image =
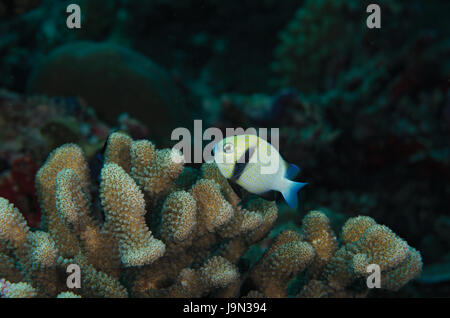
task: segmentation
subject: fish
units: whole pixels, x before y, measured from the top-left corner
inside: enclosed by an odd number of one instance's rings
[[[220,172],[225,178],[241,187],[251,193],[262,196],[271,191],[277,191],[281,193],[285,201],[292,208],[297,209],[298,205],[298,191],[308,183],[292,181],[300,171],[300,168],[294,164],[290,164],[285,161],[275,147],[265,140],[255,135],[237,135],[227,137],[218,142],[213,148],[213,158]]]

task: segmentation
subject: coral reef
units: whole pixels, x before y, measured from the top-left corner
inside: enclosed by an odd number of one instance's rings
[[[326,214],[316,211],[311,211],[304,217],[301,231],[302,235],[290,230],[286,230],[279,234],[257,264],[252,270],[251,277],[254,284],[258,287],[258,291],[269,297],[285,297],[289,294],[286,288],[287,282],[307,268],[307,281],[303,286],[298,297],[363,297],[368,295],[369,289],[361,284],[361,279],[369,276],[367,269],[370,264],[376,264],[380,267],[381,275],[381,288],[396,291],[409,281],[419,276],[422,270],[422,260],[419,252],[410,246],[385,226],[377,224],[372,218],[364,216],[350,218],[343,226],[340,237],[340,247]]]
[[[191,125],[193,116],[192,111],[187,105],[186,100],[165,70],[146,57],[124,47],[108,43],[84,42],[71,43],[54,50],[39,65],[30,77],[28,88],[28,94],[44,94],[50,96],[71,96],[82,97],[89,105],[95,109],[97,114],[111,124],[115,123],[123,109],[127,109],[131,116],[139,116],[146,125],[152,137],[160,143],[166,143],[167,136],[175,127]]]
[[[91,108],[82,100],[78,98],[50,98],[39,96],[27,97],[0,89],[0,145],[0,196],[5,198],[19,208],[26,218],[29,225],[34,228],[39,228],[40,218],[40,211],[36,196],[34,178],[39,166],[43,163],[48,153],[55,148],[67,143],[77,143],[84,151],[92,169],[91,173],[95,176],[97,160],[96,156],[101,150],[110,131],[117,128],[136,138],[145,138],[149,132],[142,123],[125,113],[120,114],[115,127],[110,127],[98,118]]]
[[[342,229],[340,248],[325,214],[311,211],[304,219],[302,232],[282,231],[254,266],[244,265],[242,260],[251,246],[257,246],[270,233],[276,220],[278,212],[275,203],[254,196],[243,203],[219,172],[214,163],[204,163],[200,170],[184,166],[181,154],[172,149],[159,150],[148,140],[135,140],[118,131],[108,137],[99,190],[99,198],[93,198],[88,165],[82,149],[74,144],[65,144],[53,151],[36,174],[36,187],[44,219],[39,230],[31,230],[19,210],[6,199],[0,198],[0,283],[3,297],[200,297],[204,296],[227,297],[262,295],[269,297],[288,297],[287,286],[293,278],[308,268],[309,282],[304,286],[300,296],[323,296],[336,297],[350,294],[349,288],[355,280],[366,275],[365,268],[368,264],[379,263],[383,274],[383,288],[396,290],[417,276],[421,270],[421,255],[386,227],[367,217],[349,219]],[[69,289],[66,284],[66,267],[73,263],[81,268],[81,289]],[[103,214],[93,212],[101,205]]]
[[[82,13],[82,29],[67,29],[65,8],[71,0],[0,0],[0,195],[21,212],[29,228],[24,248],[0,239],[0,280],[1,295],[18,296],[86,297],[151,296],[321,296],[366,296],[364,267],[371,261],[383,262],[383,275],[394,282],[370,293],[369,297],[447,297],[450,293],[450,220],[446,202],[450,194],[450,97],[449,90],[450,21],[443,14],[450,10],[449,0],[419,1],[378,0],[382,12],[381,29],[368,29],[366,24],[368,0],[243,0],[238,2],[193,0],[178,1],[78,0]],[[301,167],[301,177],[311,184],[300,195],[300,208],[294,211],[281,202],[276,207],[243,191],[239,198],[210,165],[175,165],[166,161],[177,153],[154,147],[171,147],[169,125],[189,127],[192,118],[203,119],[203,127],[280,127],[280,152],[286,160]],[[65,268],[72,263],[81,265],[87,289],[67,291],[64,286]],[[374,254],[386,257],[389,247],[380,251],[367,250],[368,242],[391,243],[398,248],[395,257],[400,264],[388,264]],[[418,271],[419,255],[401,242],[400,237],[419,250],[425,266],[420,277],[401,289],[395,290]],[[123,201],[124,221],[114,208],[123,193],[120,182],[129,185],[135,195]],[[65,164],[58,154],[64,151],[88,162],[79,170]],[[34,177],[49,153],[58,148],[51,156],[56,165],[46,164],[39,174],[41,184],[36,188]],[[27,95],[35,91],[64,96],[52,98]],[[397,235],[360,214],[366,215],[394,230]],[[103,147],[110,133],[119,130],[130,135],[114,134],[109,138],[108,147]],[[274,266],[286,272],[267,274]],[[54,197],[44,195],[55,186]],[[114,195],[103,193],[108,189],[115,189]],[[172,261],[178,253],[182,260]]]
[[[240,243],[240,249],[232,250],[224,246],[216,252],[237,260],[250,244],[264,237],[270,229],[276,216],[276,206],[269,202],[259,202],[252,211],[244,209],[223,180],[214,181],[219,175],[214,166],[204,166],[195,178],[190,177],[194,170],[183,171],[183,163],[173,163],[175,153],[170,149],[156,150],[152,143],[145,140],[135,141],[120,132],[110,135],[105,153],[105,163],[101,173],[100,198],[104,213],[104,220],[97,219],[92,212],[91,192],[87,162],[81,148],[73,144],[65,144],[50,154],[46,162],[36,175],[36,185],[44,219],[40,231],[31,232],[19,210],[3,198],[1,202],[1,238],[5,245],[2,255],[2,275],[11,283],[25,282],[34,286],[38,296],[56,297],[59,293],[69,291],[64,285],[65,266],[72,263],[81,266],[83,288],[71,292],[84,297],[112,297],[156,295],[201,296],[234,282],[239,276],[236,266],[224,256],[214,255],[214,249],[225,237],[231,240],[246,240]],[[155,230],[163,240],[155,238],[147,225],[149,217],[161,219]],[[124,286],[118,277],[122,275],[135,277]],[[11,264],[13,259],[20,264],[17,268]],[[149,207],[153,213],[146,213]],[[189,284],[182,283],[185,278]]]

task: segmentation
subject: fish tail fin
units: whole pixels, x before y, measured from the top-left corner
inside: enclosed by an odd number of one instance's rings
[[[298,205],[298,191],[308,183],[296,182],[289,180],[285,180],[283,189],[280,192],[282,193],[283,197],[289,206],[294,209],[297,209]]]

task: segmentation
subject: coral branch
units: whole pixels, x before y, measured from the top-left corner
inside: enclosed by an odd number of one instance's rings
[[[119,166],[113,163],[109,163],[104,166],[101,175],[101,180],[100,195],[106,218],[106,227],[112,229],[113,233],[118,241],[122,262],[126,266],[138,266],[152,263],[163,255],[165,251],[165,245],[160,241],[153,237],[145,222],[144,215],[146,214],[144,196],[132,178]]]

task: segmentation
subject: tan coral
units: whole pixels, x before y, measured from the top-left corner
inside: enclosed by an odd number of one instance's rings
[[[340,238],[344,244],[352,243],[360,239],[363,235],[367,228],[371,226],[376,224],[375,220],[370,217],[366,216],[359,216],[348,219],[342,228]]]
[[[259,290],[269,297],[287,297],[286,285],[296,274],[302,271],[312,262],[315,255],[313,247],[308,243],[301,240],[301,236],[291,231],[284,231],[275,240],[271,247],[266,252],[258,263],[252,270],[251,277],[254,284],[257,285]]]
[[[389,271],[382,273],[381,282],[382,288],[394,291],[398,290],[410,281],[418,277],[422,271],[423,264],[421,256],[419,252],[410,246],[408,255],[404,261],[397,267]]]
[[[89,214],[90,212],[90,206],[89,197],[86,191],[89,190],[83,188],[82,182],[75,171],[71,169],[64,168],[57,174],[56,183],[56,191],[55,195],[56,199],[56,207],[59,218],[63,221],[66,226],[70,227],[74,227],[74,232],[80,234],[84,227],[91,222]]]
[[[20,264],[21,273],[27,281],[35,281],[35,286],[33,286],[33,293],[37,293],[37,289],[47,296],[52,296],[56,289],[55,268],[58,255],[56,244],[49,234],[42,231],[30,232],[23,217],[17,209],[5,199],[0,198],[0,219],[3,221],[0,226],[8,225],[8,227],[0,230],[0,237],[8,241],[16,257]],[[7,271],[8,278],[15,279],[14,274],[20,274],[16,272]],[[26,285],[17,285],[21,287]]]
[[[303,218],[303,231],[305,236],[305,240],[311,244],[315,251],[315,258],[309,269],[311,277],[319,277],[325,267],[334,255],[337,249],[337,239],[329,223],[329,221],[325,214],[318,211],[311,211]]]
[[[241,200],[236,194],[226,179],[223,177],[215,163],[204,163],[201,168],[202,178],[212,180],[218,184],[221,188],[221,190],[224,194],[227,201],[235,207],[237,207]]]
[[[249,211],[241,207],[237,207],[234,211],[234,215],[230,222],[220,229],[220,235],[225,238],[230,238],[235,237],[244,233],[248,233],[257,229],[263,224],[263,219],[261,215],[257,212]]]
[[[166,297],[189,298],[194,298],[203,296],[216,289],[226,287],[239,280],[239,272],[235,266],[225,259],[219,256],[216,256],[209,259],[197,270],[188,268],[182,269],[174,284],[168,288],[158,291],[154,291],[153,296]]]
[[[26,242],[26,238],[29,231],[29,228],[26,223],[25,219],[18,209],[6,199],[0,197],[0,239],[6,241],[16,249],[23,248]]]
[[[29,233],[28,238],[28,243],[30,246],[30,261],[33,266],[41,269],[44,268],[52,268],[56,266],[57,262],[58,255],[58,251],[55,243],[49,234],[45,232],[39,231]]]
[[[109,136],[106,147],[104,156],[105,158],[105,163],[114,163],[118,165],[124,169],[128,173],[130,173],[131,165],[131,156],[130,151],[131,145],[133,141],[131,137],[121,132],[114,132]]]
[[[399,237],[386,226],[376,224],[367,228],[361,239],[353,243],[358,252],[353,259],[354,269],[355,273],[362,275],[367,273],[366,269],[369,264],[375,264],[379,265],[382,271],[391,269],[397,266],[405,260],[409,252],[409,247],[407,243]]]
[[[38,172],[36,176],[36,184],[37,192],[43,214],[48,225],[48,230],[52,235],[59,249],[64,257],[72,257],[78,254],[80,251],[78,242],[74,234],[66,227],[58,216],[56,204],[56,182],[58,173],[65,168],[71,169],[77,174],[80,179],[81,185],[87,195],[89,187],[89,169],[83,153],[80,147],[74,144],[65,144],[52,152],[45,163]]]
[[[356,217],[348,220],[343,227],[342,233],[348,243],[342,246],[327,265],[324,277],[326,282],[333,290],[336,295],[343,293],[348,286],[359,277],[364,277],[368,276],[368,265],[375,264],[379,266],[385,279],[389,281],[384,283],[383,288],[395,290],[396,287],[402,286],[408,281],[416,277],[421,270],[422,263],[419,253],[414,253],[415,250],[408,246],[408,244],[394,233],[388,227],[374,223],[373,219],[366,217]]]
[[[256,198],[249,202],[246,207],[246,210],[261,216],[262,220],[261,225],[245,233],[241,233],[238,237],[233,238],[225,244],[219,254],[232,262],[237,262],[244,254],[250,246],[260,241],[267,236],[273,227],[278,215],[278,210],[275,203],[270,201],[266,201],[260,198]],[[258,219],[256,223],[260,223]],[[239,216],[239,211],[236,215]]]
[[[196,225],[197,211],[197,207],[196,202],[192,196],[192,195],[185,191],[178,191],[176,192],[172,192],[167,198],[162,209],[162,226],[161,230],[163,237],[166,241],[172,241],[178,243],[187,240],[192,234]]]
[[[155,146],[150,141],[144,140],[134,141],[131,146],[131,158],[132,164],[131,175],[142,189],[146,193],[155,200],[169,191],[173,187],[177,178],[183,170],[184,161],[180,152],[174,149],[155,150]]]
[[[217,228],[227,223],[233,216],[234,212],[231,204],[227,202],[220,191],[220,187],[213,180],[201,179],[193,186],[190,192],[195,199],[196,200],[199,213],[199,220],[200,226],[209,232],[213,232]]]
[[[219,256],[209,258],[199,271],[201,276],[202,281],[211,288],[221,288],[225,287],[231,283],[239,278],[239,274],[236,267],[227,260]]]
[[[246,208],[250,211],[256,212],[262,216],[263,222],[261,226],[247,234],[245,237],[247,244],[253,244],[259,241],[268,235],[269,232],[271,231],[278,216],[278,209],[274,201],[267,201],[260,198],[256,198],[249,202]]]
[[[124,298],[128,297],[128,293],[125,287],[121,284],[119,280],[103,272],[98,270],[92,265],[87,263],[85,259],[81,254],[73,259],[64,259],[60,260],[60,265],[64,268],[69,268],[70,265],[78,265],[81,274],[80,276],[81,280],[79,288],[77,287],[76,292],[87,298]],[[67,290],[67,284],[65,283],[63,288],[60,289]]]
[[[82,268],[83,278],[82,285],[88,288],[87,293],[85,291],[86,297],[96,297],[119,298],[124,298],[128,297],[128,293],[125,287],[116,279],[110,276],[103,272],[97,270],[91,265],[87,265]]]
[[[152,235],[145,222],[144,215],[146,214],[144,197],[139,188],[130,176],[119,166],[113,163],[104,165],[101,174],[101,180],[100,195],[106,218],[106,227],[112,229],[113,233],[118,241],[122,262],[126,266],[138,266],[152,263],[163,255],[165,251],[165,245],[159,240],[155,239]]]
[[[356,279],[356,275],[354,272],[352,267],[353,255],[347,248],[346,246],[342,246],[342,247],[338,249],[333,257],[330,261],[325,268],[324,273],[325,280],[328,286],[335,291],[339,291],[345,289],[349,285]]]
[[[71,230],[76,235],[89,262],[99,269],[111,274],[116,275],[120,266],[118,252],[118,248],[109,231],[101,229],[97,221],[92,218],[89,198],[82,186],[81,181],[75,172],[71,169],[63,169],[57,174],[56,193],[56,203],[58,214],[65,226]]]
[[[27,239],[27,254],[21,260],[21,261],[27,282],[32,282],[34,287],[40,296],[51,297],[55,297],[59,289],[62,285],[62,282],[57,279],[58,275],[58,270],[57,268],[59,256],[59,251],[53,238],[48,232],[36,231],[28,234]]]

